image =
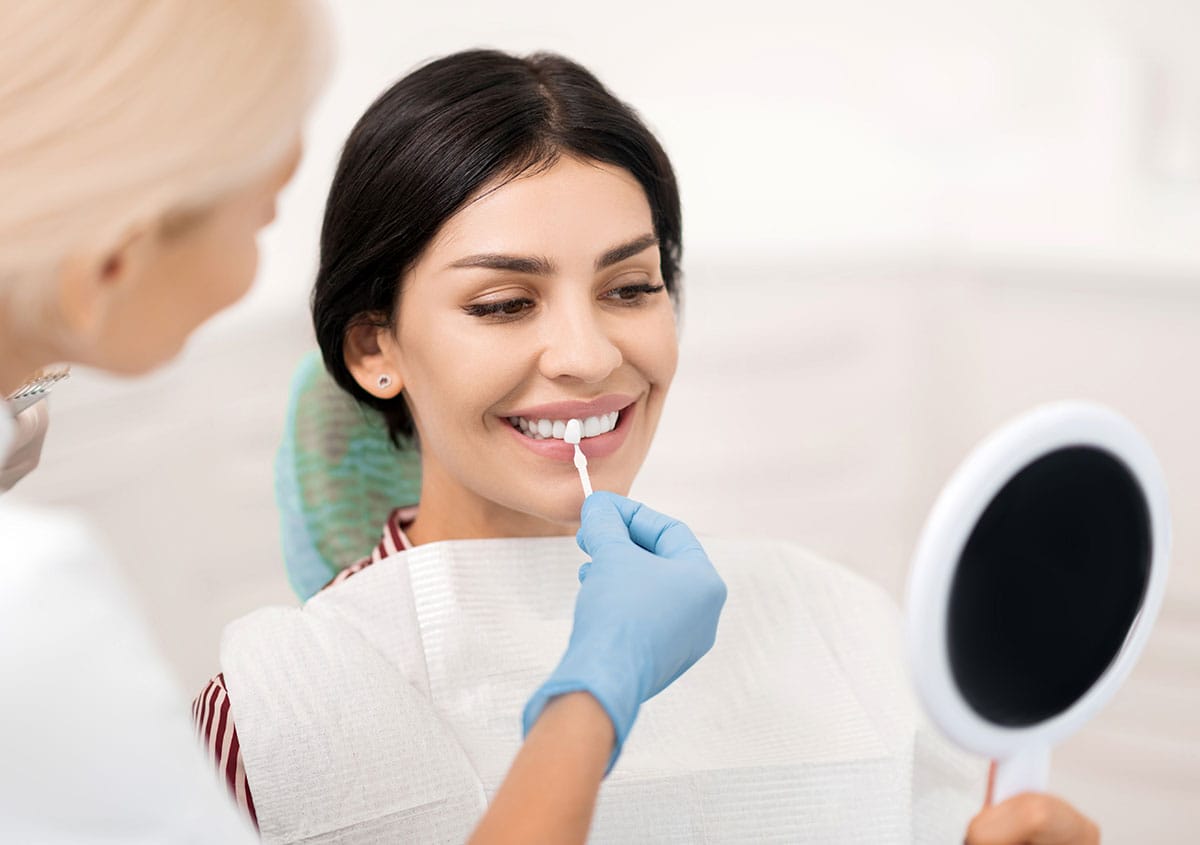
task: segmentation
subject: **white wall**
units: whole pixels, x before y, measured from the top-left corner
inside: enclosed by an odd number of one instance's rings
[[[1063,267],[1121,267],[1135,277],[1167,270],[1173,278],[1200,265],[1200,53],[1188,38],[1200,30],[1200,5],[1180,0],[956,2],[948,0],[812,2],[749,0],[734,5],[687,2],[575,4],[529,0],[404,3],[393,0],[339,0],[332,8],[340,52],[336,74],[310,125],[307,160],[268,241],[262,282],[242,310],[284,309],[303,299],[312,276],[321,210],[340,145],[359,114],[386,87],[423,60],[478,45],[520,52],[549,48],[580,60],[640,111],[660,135],[679,172],[684,201],[688,265],[739,255],[786,260],[888,259],[906,256],[970,258]]]

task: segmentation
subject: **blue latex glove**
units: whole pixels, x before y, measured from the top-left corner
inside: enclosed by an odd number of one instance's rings
[[[668,686],[706,653],[714,643],[719,616],[726,599],[726,587],[692,532],[682,523],[624,497],[606,492],[597,492],[585,499],[577,542],[593,560],[580,568],[580,587],[568,649],[556,669],[525,707],[523,722],[526,736],[550,699],[567,692],[587,691],[599,701],[613,722],[616,739],[608,769],[614,764],[642,703]]]

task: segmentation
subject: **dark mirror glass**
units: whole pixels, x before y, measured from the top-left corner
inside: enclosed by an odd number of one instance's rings
[[[982,717],[995,724],[1012,727],[1032,725],[1061,713],[1084,695],[1116,657],[1140,609],[1148,584],[1151,555],[1149,512],[1141,489],[1127,467],[1110,453],[1091,447],[1069,447],[1046,454],[1021,470],[997,494],[981,516],[964,549],[951,587],[948,626],[950,670],[966,702]]]

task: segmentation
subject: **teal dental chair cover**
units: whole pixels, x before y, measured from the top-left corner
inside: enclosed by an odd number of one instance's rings
[[[340,571],[368,554],[378,542],[384,522],[393,508],[418,503],[420,491],[419,453],[413,448],[397,449],[389,439],[384,418],[375,410],[361,405],[338,386],[326,371],[318,350],[304,356],[292,378],[285,430],[275,465],[276,500],[281,514],[283,551],[288,580],[302,601],[316,593]]]

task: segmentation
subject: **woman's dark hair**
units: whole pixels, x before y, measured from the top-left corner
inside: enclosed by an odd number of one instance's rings
[[[551,166],[564,153],[626,169],[644,188],[660,244],[662,276],[667,290],[678,302],[681,214],[677,183],[665,152],[634,111],[611,94],[589,71],[564,57],[546,53],[521,58],[494,51],[475,50],[453,54],[418,68],[387,90],[362,116],[346,142],[327,202],[321,237],[320,265],[312,296],[313,323],[326,367],[338,384],[358,400],[383,412],[393,440],[413,437],[413,421],[402,397],[382,401],[360,388],[344,362],[344,340],[351,327],[360,324],[390,325],[399,297],[401,280],[445,222],[487,183]]]

